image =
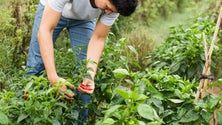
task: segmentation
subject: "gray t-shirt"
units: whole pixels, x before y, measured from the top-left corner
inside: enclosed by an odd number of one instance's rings
[[[49,5],[52,9],[58,12],[62,12],[62,16],[66,17],[67,18],[75,19],[80,20],[85,20],[94,19],[100,17],[99,20],[105,25],[110,26],[114,23],[116,19],[119,15],[119,13],[106,14],[99,9],[97,8],[93,8],[91,5],[90,0],[48,0]],[[45,5],[47,1],[47,0],[40,0],[41,4]]]

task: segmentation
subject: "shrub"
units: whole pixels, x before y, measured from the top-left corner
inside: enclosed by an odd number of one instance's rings
[[[170,28],[171,32],[165,43],[155,48],[153,52],[149,56],[152,60],[152,62],[148,65],[158,70],[159,69],[169,69],[169,74],[177,74],[181,76],[182,77],[189,79],[198,78],[202,71],[204,63],[205,63],[204,53],[202,33],[205,33],[207,37],[208,47],[210,43],[215,29],[215,27],[214,18],[208,17],[204,17],[206,18],[198,18],[190,28],[183,28],[182,26],[176,27],[174,27]],[[213,56],[214,56],[219,52],[218,49],[218,44],[214,47],[214,51]],[[212,64],[213,64],[217,61],[213,59]]]

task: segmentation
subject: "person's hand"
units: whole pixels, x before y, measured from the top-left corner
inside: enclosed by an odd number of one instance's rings
[[[94,92],[95,86],[94,81],[89,79],[85,78],[81,84],[80,82],[80,86],[79,84],[78,90],[82,93],[92,94]]]
[[[74,86],[70,83],[64,79],[60,77],[58,77],[58,79],[56,81],[52,82],[49,83],[53,86],[58,87],[60,88],[58,89],[66,95],[66,99],[71,100],[72,100],[75,94],[70,90],[74,90]]]

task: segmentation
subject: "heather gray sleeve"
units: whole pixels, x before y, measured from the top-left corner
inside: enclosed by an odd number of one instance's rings
[[[113,13],[108,15],[103,13],[100,18],[100,21],[105,25],[109,26],[113,25],[116,19],[118,18],[119,14],[120,13]]]
[[[48,0],[48,3],[50,7],[54,10],[58,12],[62,12],[63,8],[68,1],[69,3],[69,0]]]

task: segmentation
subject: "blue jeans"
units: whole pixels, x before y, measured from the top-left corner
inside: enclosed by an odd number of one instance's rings
[[[53,43],[55,44],[57,38],[61,31],[65,28],[67,29],[69,34],[72,49],[73,48],[78,48],[79,46],[83,47],[81,50],[75,49],[78,54],[78,60],[82,60],[86,59],[86,52],[88,44],[94,30],[96,21],[95,19],[91,20],[77,20],[66,18],[62,16],[59,21],[53,33]],[[28,59],[26,67],[29,69],[27,75],[35,75],[39,76],[44,69],[45,69],[44,66],[40,53],[38,39],[38,32],[44,8],[44,6],[40,3],[36,12],[36,14],[32,31],[30,46],[28,54]],[[90,101],[90,96],[88,95],[81,95],[81,98],[84,103],[89,103]],[[83,121],[86,120],[87,114],[88,116],[88,111],[83,111],[85,112],[80,112]]]

